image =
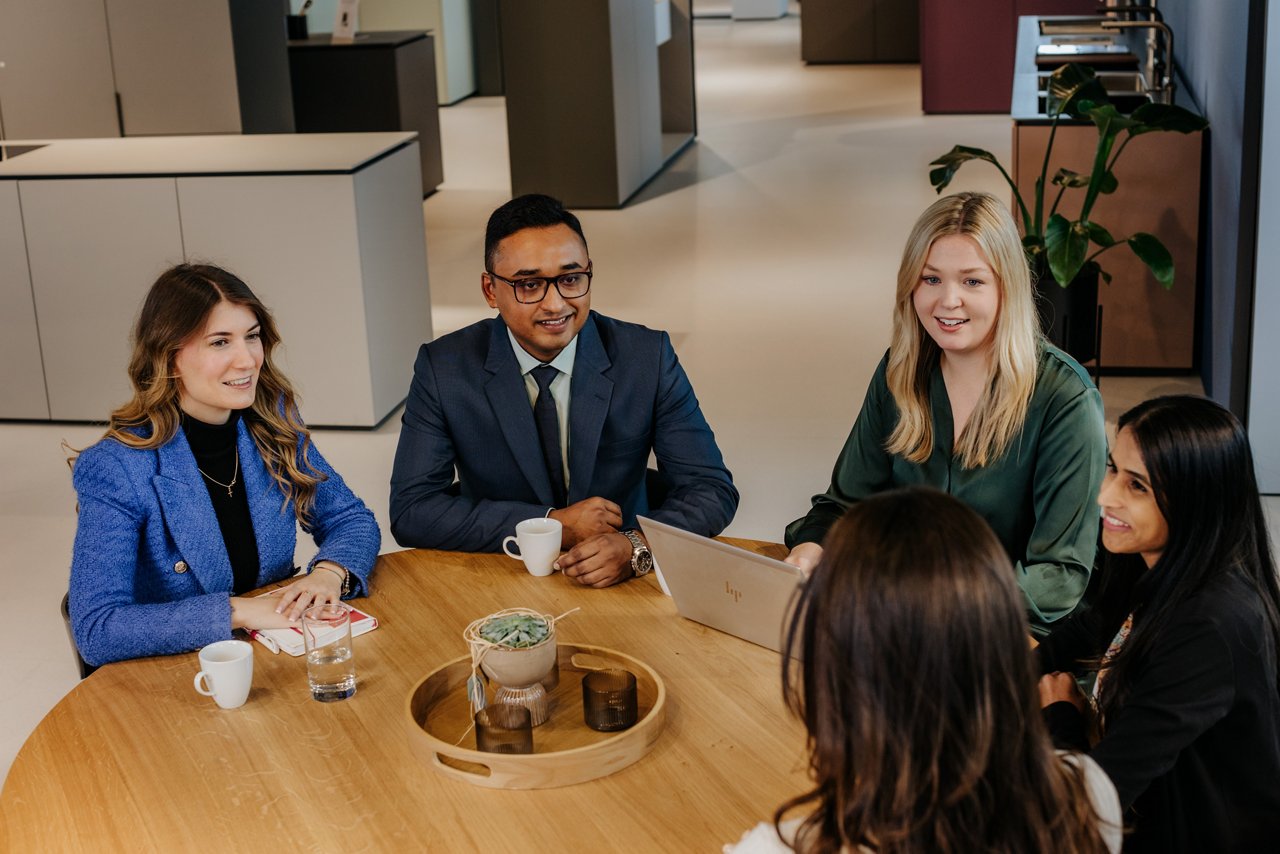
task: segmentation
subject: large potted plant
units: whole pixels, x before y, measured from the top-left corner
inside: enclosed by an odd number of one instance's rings
[[[1023,239],[1036,280],[1042,319],[1049,339],[1083,361],[1097,356],[1096,317],[1098,277],[1110,284],[1111,278],[1096,259],[1105,252],[1123,244],[1129,247],[1165,289],[1171,288],[1175,277],[1174,261],[1165,245],[1151,233],[1139,232],[1118,239],[1090,217],[1099,196],[1117,192],[1115,164],[1133,137],[1152,132],[1194,133],[1208,127],[1206,119],[1178,106],[1146,102],[1125,116],[1113,105],[1091,67],[1072,63],[1058,68],[1049,78],[1045,110],[1051,121],[1049,139],[1031,205],[1027,204],[1011,176],[988,150],[958,145],[931,163],[930,181],[939,193],[948,186],[961,164],[978,159],[994,165],[1011,188],[1022,225]],[[1048,169],[1057,128],[1062,119],[1089,119],[1097,129],[1098,139],[1091,168],[1086,174],[1060,168],[1048,183],[1058,188],[1046,215]],[[1084,198],[1074,221],[1058,211],[1065,191],[1084,190]]]

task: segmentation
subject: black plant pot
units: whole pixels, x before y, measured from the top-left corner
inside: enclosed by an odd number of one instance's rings
[[[1099,276],[1096,270],[1089,272],[1083,271],[1066,287],[1061,287],[1041,259],[1033,264],[1036,301],[1042,328],[1048,340],[1081,363],[1097,358],[1099,354],[1098,292]]]

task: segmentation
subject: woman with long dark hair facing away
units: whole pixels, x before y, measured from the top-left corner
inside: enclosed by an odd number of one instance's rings
[[[738,854],[787,850],[806,852],[1114,852],[1120,847],[1119,807],[1112,784],[1090,759],[1054,751],[1041,716],[1023,602],[1004,548],[980,516],[957,499],[918,487],[885,492],[854,505],[830,530],[822,558],[798,597],[784,650],[783,689],[790,706],[806,725],[813,789],[780,806],[772,824],[761,824],[728,849]]]
[[[786,528],[787,561],[807,570],[816,564],[827,529],[855,502],[895,486],[928,485],[958,497],[979,513],[995,531],[1018,575],[1033,633],[1040,637],[1074,608],[1085,591],[1096,551],[1098,519],[1089,509],[1103,474],[1106,440],[1100,395],[1079,363],[1043,340],[1035,308],[1028,262],[1015,224],[1004,205],[988,194],[962,193],[941,198],[922,214],[908,238],[899,269],[890,348],[874,373],[855,424],[835,465],[828,491],[815,497],[809,513]]]
[[[1056,741],[1083,749],[1100,736],[1090,754],[1115,782],[1131,831],[1125,851],[1275,852],[1280,843],[1280,592],[1246,432],[1234,416],[1218,404],[1201,397],[1171,396],[1143,402],[1121,416],[1098,501],[1102,512],[1104,557],[1102,583],[1095,606],[1073,617],[1037,650],[1044,672],[1041,691]],[[1097,671],[1092,695],[1095,727],[1087,726],[1092,708],[1078,688],[1074,675]]]
[[[307,605],[365,594],[381,539],[374,517],[316,450],[298,411],[293,389],[271,359],[281,339],[270,313],[241,279],[215,266],[183,264],[164,272],[149,290],[137,322],[129,372],[133,398],[111,414],[105,437],[75,458],[73,473],[80,506],[70,583],[70,610],[76,643],[84,660],[95,665],[128,658],[187,651],[229,636],[233,628],[280,628],[293,624]],[[268,597],[244,597],[245,592],[292,575],[297,523],[313,536],[319,549],[305,575]]]

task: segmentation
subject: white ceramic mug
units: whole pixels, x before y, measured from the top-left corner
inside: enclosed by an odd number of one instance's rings
[[[250,643],[239,640],[224,640],[207,645],[200,650],[199,655],[201,670],[194,678],[194,688],[200,694],[213,697],[219,706],[225,709],[237,708],[245,703],[251,687],[253,667],[253,651]]]
[[[549,576],[553,571],[553,564],[560,554],[562,539],[562,524],[557,520],[549,518],[533,518],[522,521],[516,525],[516,534],[505,538],[502,545],[503,551],[510,557],[522,560],[530,574],[537,576]],[[519,553],[511,551],[510,546],[514,542],[518,547]]]

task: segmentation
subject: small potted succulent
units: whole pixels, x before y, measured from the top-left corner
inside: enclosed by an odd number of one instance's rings
[[[553,621],[534,612],[521,609],[517,611],[489,617],[478,626],[477,634],[488,646],[481,659],[481,667],[490,678],[504,688],[519,689],[531,687],[548,674],[555,663],[557,651]]]
[[[1093,330],[1098,277],[1110,284],[1111,278],[1096,258],[1116,246],[1127,245],[1166,289],[1172,288],[1175,272],[1173,259],[1165,245],[1151,233],[1137,232],[1126,237],[1116,237],[1090,217],[1099,196],[1117,192],[1118,184],[1114,171],[1117,160],[1133,137],[1152,132],[1195,133],[1208,127],[1206,119],[1173,104],[1144,103],[1128,115],[1120,114],[1090,67],[1071,63],[1055,70],[1048,81],[1046,112],[1052,123],[1041,171],[1035,182],[1034,196],[1029,206],[1010,175],[989,151],[960,145],[931,162],[930,181],[939,194],[948,186],[960,166],[974,159],[994,164],[1011,188],[1016,204],[1015,217],[1020,217],[1024,242],[1041,295],[1060,312],[1064,310],[1079,312],[1088,318],[1088,329]],[[1048,169],[1058,124],[1063,119],[1089,119],[1099,132],[1092,166],[1086,174],[1060,168],[1049,180]],[[1082,190],[1085,194],[1078,215],[1072,221],[1057,210],[1066,190]],[[1068,310],[1059,291],[1070,285],[1094,307],[1074,305]],[[1086,336],[1088,342],[1064,347],[1080,359],[1095,357],[1096,341]],[[1058,188],[1046,215],[1045,208],[1049,193],[1047,183]],[[1046,324],[1046,331],[1060,347],[1069,342],[1057,340],[1051,324]],[[1084,295],[1092,288],[1092,300]]]

